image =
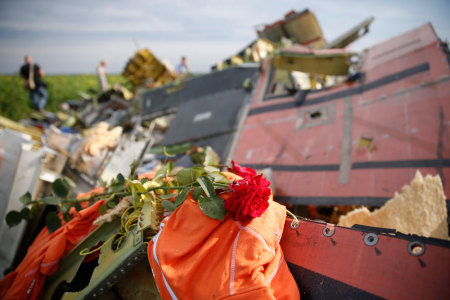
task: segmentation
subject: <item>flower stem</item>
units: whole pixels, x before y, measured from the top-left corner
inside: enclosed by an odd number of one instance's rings
[[[292,218],[293,216],[293,218],[297,223],[298,221],[298,219],[293,213],[286,209],[287,214],[291,216]]]

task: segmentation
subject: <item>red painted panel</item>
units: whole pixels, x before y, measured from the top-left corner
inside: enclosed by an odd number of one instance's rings
[[[450,299],[449,277],[450,267],[450,252],[447,247],[425,243],[425,252],[420,256],[414,256],[408,253],[407,248],[410,241],[389,236],[379,234],[377,244],[373,246],[367,246],[364,242],[365,232],[335,226],[335,233],[330,237],[323,236],[323,230],[326,225],[303,219],[296,230],[290,228],[288,220],[284,229],[281,245],[286,259],[289,262],[360,289],[382,297],[392,299]]]
[[[427,23],[420,27],[400,35],[378,44],[370,48],[367,57],[365,57],[365,62],[364,66],[366,70],[370,70],[379,65],[397,61],[408,54],[416,52],[433,43],[435,43],[438,39],[431,24]]]
[[[310,197],[381,197],[390,198],[394,196],[395,192],[401,192],[403,186],[410,183],[414,177],[416,170],[419,170],[424,176],[428,174],[434,175],[438,174],[436,168],[386,168],[380,169],[354,169],[350,171],[350,175],[348,183],[344,184],[339,184],[339,171],[290,172],[278,171],[274,171],[274,182],[277,192],[277,196]],[[446,190],[446,196],[450,195],[450,188],[443,186]],[[446,178],[450,178],[450,173],[447,169],[443,169],[446,173]]]
[[[429,70],[392,82],[353,96],[351,150],[350,163],[414,160],[450,159],[450,73],[446,56],[442,51],[434,33],[428,24],[418,29],[399,37],[395,43],[385,43],[376,48],[379,53],[384,53],[394,59],[385,60],[378,57],[379,61],[366,68],[366,84],[378,79],[429,62]],[[234,158],[239,162],[245,164],[257,164],[299,166],[314,166],[333,165],[336,169],[341,163],[344,123],[344,106],[345,98],[340,98],[316,105],[305,105],[295,108],[254,115],[247,118]],[[285,172],[274,170],[274,180],[279,195],[298,197],[391,197],[413,178],[416,168],[350,169],[348,184],[339,184],[339,170]],[[335,112],[333,121],[312,127],[299,129],[295,128],[300,112],[320,108],[327,105],[334,105]],[[359,83],[341,85],[320,93],[309,94],[307,101],[350,88],[358,87]],[[373,138],[373,150],[359,147],[361,137]],[[293,96],[289,99],[270,101],[253,106],[258,107],[295,101]],[[440,170],[444,182],[450,182],[449,167]],[[426,173],[435,174],[439,171],[435,168],[421,168]],[[443,184],[448,198],[450,193],[450,184]],[[370,52],[368,58],[375,59]],[[398,48],[403,44],[408,46]]]

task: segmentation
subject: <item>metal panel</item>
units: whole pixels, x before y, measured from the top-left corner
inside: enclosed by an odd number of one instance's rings
[[[33,144],[30,137],[28,141],[23,134],[6,129],[0,132],[0,147],[4,152],[4,158],[0,167],[0,176],[1,180],[0,189],[0,216],[1,220],[0,227],[0,239],[2,243],[0,246],[0,275],[11,265],[25,229],[26,224],[22,221],[17,227],[9,228],[4,221],[7,212],[14,210],[20,211],[23,205],[18,199],[28,191],[35,197],[35,189],[39,179],[39,174],[41,167],[41,160],[43,156],[43,149],[32,150]]]
[[[142,98],[142,103],[141,112],[143,116],[159,113],[171,109],[177,108],[180,104],[209,95],[233,89],[241,89],[246,78],[252,78],[258,73],[259,67],[255,65],[246,67],[234,67],[193,78],[181,83],[177,86],[164,87],[143,93]]]
[[[325,49],[340,48],[344,48],[356,40],[368,33],[370,24],[373,22],[374,18],[375,17],[371,16],[338,37],[334,40],[323,47]]]
[[[162,143],[164,145],[169,145],[187,141],[193,141],[214,136],[220,134],[232,132],[236,129],[241,116],[242,109],[246,101],[245,100],[248,92],[242,90],[232,90],[210,95],[188,103],[184,103],[180,106],[173,122],[167,132]]]
[[[276,200],[284,203],[321,205],[354,204],[380,206],[405,184],[409,182],[417,169],[424,174],[439,174],[444,183],[444,193],[449,196],[450,160],[449,154],[450,140],[445,133],[446,116],[450,115],[448,96],[450,91],[448,66],[446,62],[447,54],[439,47],[430,46],[427,41],[435,39],[435,34],[429,30],[431,26],[425,26],[398,37],[404,43],[418,39],[426,46],[411,52],[404,47],[393,47],[385,43],[372,47],[363,59],[374,57],[371,52],[375,48],[380,64],[373,68],[366,63],[361,70],[367,75],[364,83],[347,83],[328,89],[309,93],[304,102],[298,103],[295,95],[281,98],[272,103],[260,103],[256,97],[247,118],[233,159],[241,164],[255,168],[271,168],[275,174],[273,180],[279,191]],[[326,116],[320,107],[332,103],[336,106],[334,123],[324,123],[325,119],[315,117],[316,126],[305,128],[308,123],[300,122],[299,117],[310,111],[310,116]],[[395,63],[388,61],[381,63],[381,54],[395,58]],[[256,89],[255,95],[264,92],[265,86],[261,83]],[[262,83],[269,72],[262,72]],[[371,140],[370,145],[364,145],[363,140]],[[352,122],[345,127],[344,120]]]
[[[312,221],[304,219],[297,226],[289,220],[286,221],[282,238],[280,243],[289,267],[299,287],[302,299],[373,299],[379,297],[386,299],[448,299],[450,295],[450,288],[448,284],[448,274],[450,258],[450,241],[397,233],[393,230],[364,226],[346,228]],[[423,250],[418,253],[414,250]]]

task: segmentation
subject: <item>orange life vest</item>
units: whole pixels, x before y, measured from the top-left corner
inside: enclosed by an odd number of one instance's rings
[[[99,208],[105,201],[98,201],[94,204],[78,212],[74,211],[75,217],[51,234],[46,227],[41,231],[29,248],[25,257],[15,271],[8,274],[0,281],[0,298],[6,300],[38,299],[42,298],[43,287],[45,276],[50,276],[57,270],[60,259],[64,257],[69,251],[96,227],[91,224],[99,215]],[[96,189],[90,192],[100,192],[104,189]],[[81,198],[89,194],[79,195],[78,198]]]
[[[271,196],[269,201],[270,205],[262,215],[247,222],[238,222],[227,216],[224,221],[213,219],[205,215],[200,209],[197,202],[189,196],[183,204],[161,223],[161,229],[149,244],[147,252],[151,267],[160,293],[163,299],[222,299],[226,298],[241,299],[300,299],[298,287],[292,276],[284,259],[283,252],[279,244],[283,231],[286,215],[285,207],[273,201]]]

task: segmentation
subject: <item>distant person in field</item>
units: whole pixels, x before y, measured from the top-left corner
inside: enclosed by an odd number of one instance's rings
[[[45,75],[43,71],[38,64],[34,64],[32,61],[32,57],[26,54],[25,59],[25,64],[21,67],[20,71],[20,75],[25,81],[25,87],[29,92],[30,98],[32,102],[34,108],[38,111],[43,112],[47,101],[48,95],[46,88],[46,83],[42,79]]]
[[[181,57],[181,61],[176,67],[176,72],[177,72],[179,76],[183,77],[190,73],[190,69],[187,63],[185,55]]]
[[[104,60],[103,59],[97,67],[97,74],[101,91],[104,92],[108,90],[108,84],[106,76],[107,70],[106,72],[106,68],[107,62]]]

